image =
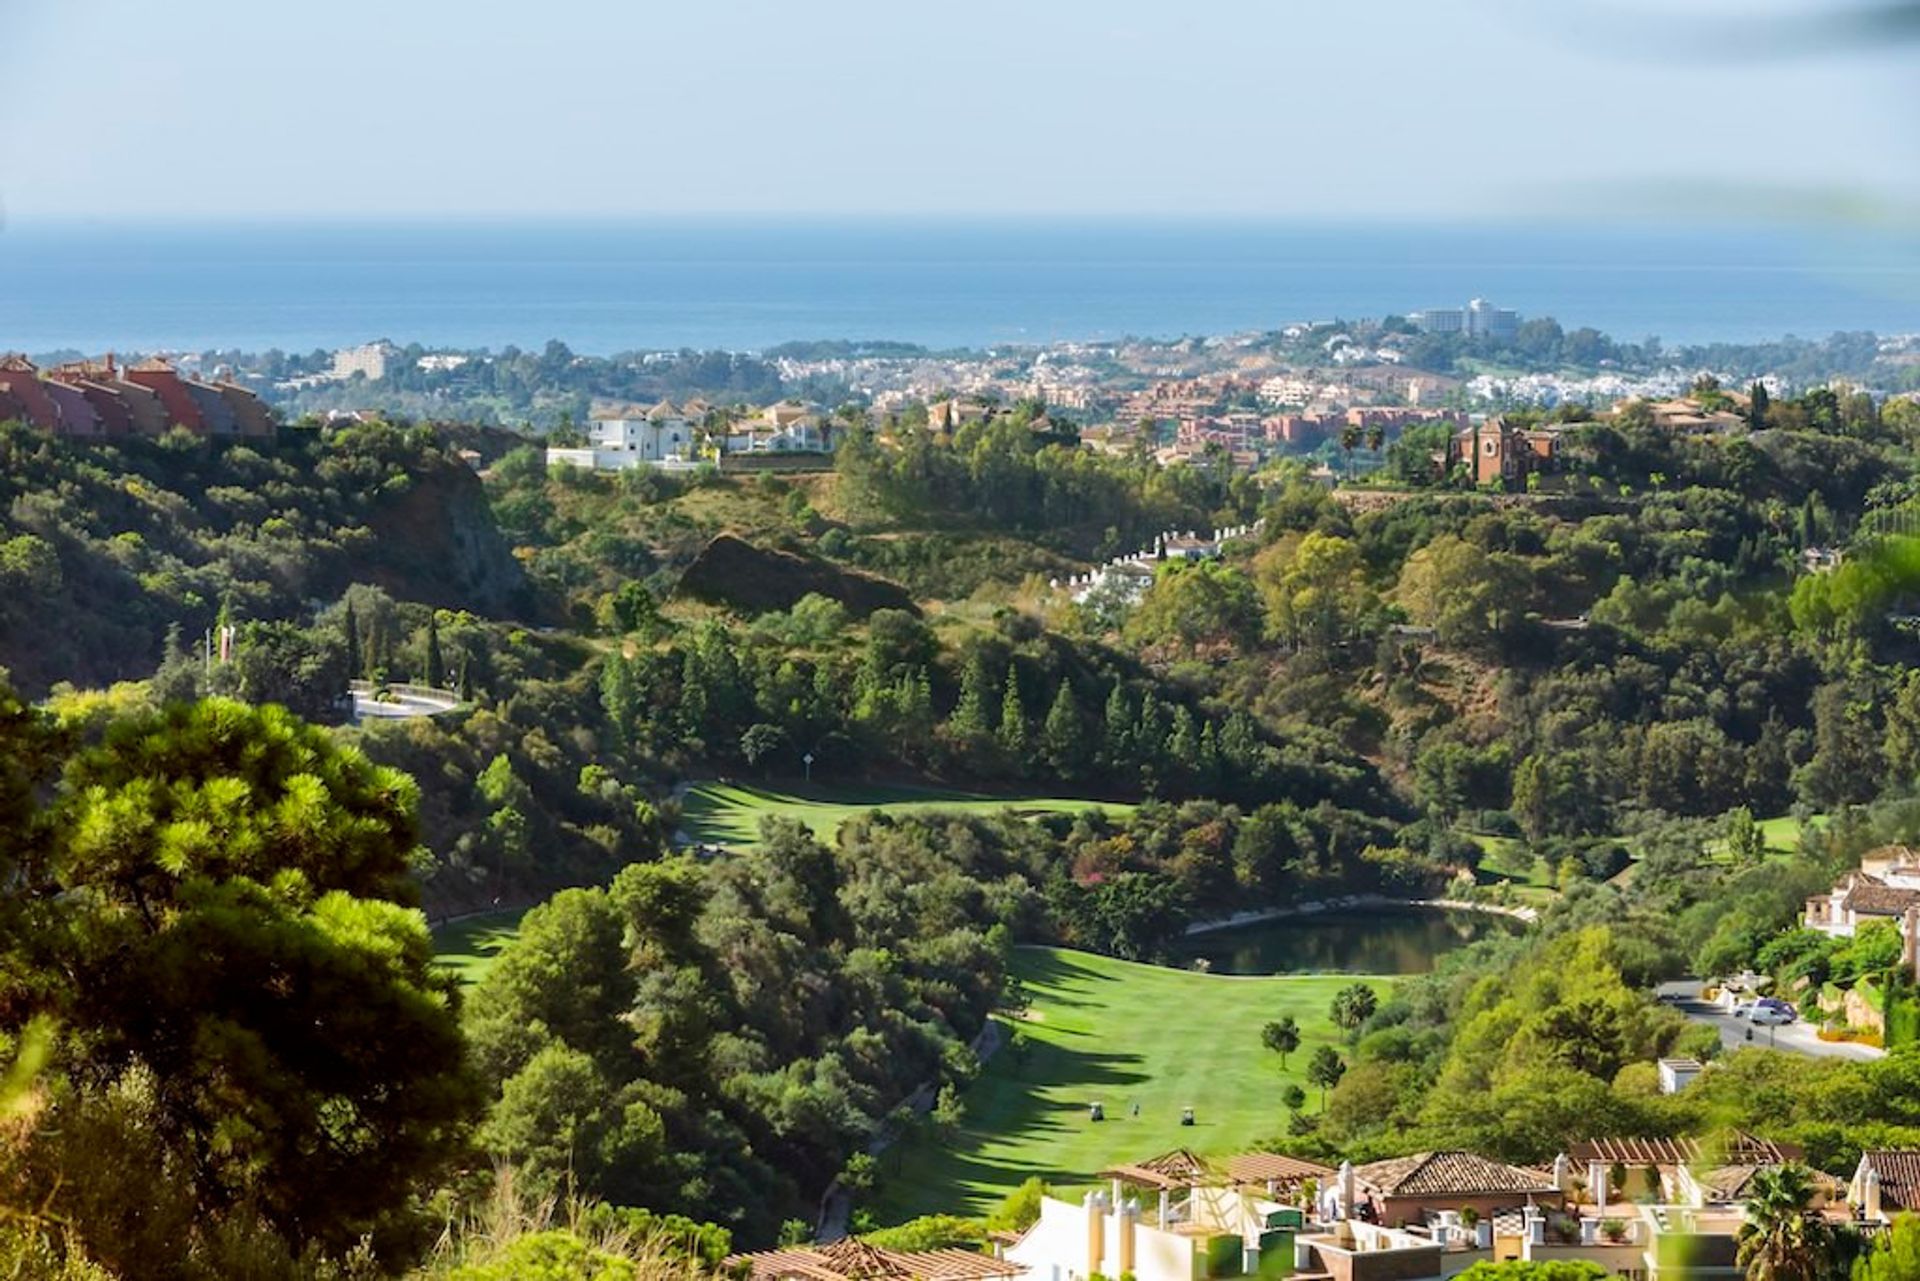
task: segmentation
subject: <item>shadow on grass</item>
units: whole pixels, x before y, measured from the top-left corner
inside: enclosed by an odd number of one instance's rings
[[[1034,1174],[1061,1188],[1090,1181],[1098,1171],[1033,1157],[1035,1153],[1057,1153],[1063,1149],[1062,1139],[1089,1126],[1121,1126],[1127,1091],[1147,1081],[1140,1054],[1086,1052],[1049,1042],[1034,1041],[1022,1052],[1010,1049],[997,1056],[966,1098],[975,1120],[945,1141],[924,1133],[882,1155],[882,1169],[894,1194],[886,1208],[904,1213],[924,1212],[921,1202],[932,1190],[1015,1185]],[[1111,1120],[1091,1121],[1090,1104],[1101,1102]],[[988,1153],[989,1146],[1006,1150],[1006,1156]],[[963,1212],[963,1206],[932,1207]],[[964,1194],[984,1204],[987,1197]]]

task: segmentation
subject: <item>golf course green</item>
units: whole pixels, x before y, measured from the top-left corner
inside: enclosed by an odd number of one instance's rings
[[[1333,995],[1351,982],[1368,981],[1384,999],[1394,979],[1314,975],[1231,977],[1132,963],[1068,949],[1020,948],[1013,966],[1028,999],[1015,1040],[996,1055],[965,1094],[966,1115],[957,1134],[941,1138],[925,1127],[883,1156],[876,1218],[889,1224],[926,1213],[982,1214],[1031,1175],[1039,1175],[1060,1192],[1089,1186],[1101,1168],[1184,1146],[1202,1154],[1231,1154],[1285,1129],[1288,1116],[1279,1098],[1286,1083],[1299,1083],[1317,1108],[1318,1092],[1304,1077],[1313,1050],[1328,1043],[1345,1047],[1328,1014]],[[1303,1042],[1282,1071],[1280,1058],[1261,1044],[1262,1026],[1289,1014],[1299,1021]],[[1102,1103],[1106,1120],[1089,1120],[1092,1102]],[[1195,1125],[1180,1125],[1185,1107],[1194,1108]]]
[[[454,970],[463,984],[476,984],[483,978],[495,959],[517,936],[520,922],[528,908],[509,908],[466,917],[432,928],[432,936],[437,960],[443,965]]]
[[[822,840],[831,840],[844,820],[872,809],[893,813],[931,809],[979,814],[1003,812],[1025,815],[1099,810],[1120,815],[1133,809],[1130,805],[1095,800],[1002,796],[899,785],[782,785],[780,789],[727,782],[706,782],[693,785],[682,798],[682,829],[694,843],[730,846],[750,846],[758,842],[761,819],[768,817],[793,818],[805,824]]]

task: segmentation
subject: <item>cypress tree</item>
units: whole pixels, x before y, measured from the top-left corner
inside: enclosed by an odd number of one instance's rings
[[[425,676],[427,685],[437,689],[443,687],[446,675],[437,624],[437,610],[429,615],[426,641]]]
[[[343,624],[347,658],[347,669],[351,678],[363,678],[365,674],[357,615],[351,600],[346,603]]]
[[[602,671],[600,687],[602,705],[617,741],[624,745],[629,744],[637,709],[637,697],[631,666],[622,654],[616,652],[608,656]]]

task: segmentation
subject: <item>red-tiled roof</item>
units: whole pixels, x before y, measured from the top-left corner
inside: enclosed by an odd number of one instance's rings
[[[1356,1180],[1388,1196],[1461,1195],[1513,1193],[1551,1195],[1559,1192],[1548,1177],[1462,1151],[1438,1151],[1372,1163],[1355,1169]]]
[[[1870,1150],[1863,1153],[1863,1160],[1879,1177],[1882,1206],[1887,1209],[1910,1210],[1920,1208],[1920,1150]]]

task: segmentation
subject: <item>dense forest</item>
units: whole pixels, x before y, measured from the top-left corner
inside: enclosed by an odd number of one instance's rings
[[[1365,482],[1332,487],[1285,461],[1250,474],[1093,451],[1030,412],[935,432],[922,415],[850,420],[831,475],[549,471],[534,448],[455,433],[401,423],[286,430],[277,442],[76,444],[0,426],[0,661],[19,693],[0,704],[0,1022],[24,1120],[0,1146],[0,1190],[36,1213],[0,1224],[0,1257],[54,1260],[74,1275],[306,1276],[461,1274],[457,1242],[492,1198],[577,1206],[581,1225],[658,1234],[672,1257],[695,1262],[795,1235],[829,1185],[871,1186],[873,1136],[910,1123],[917,1094],[951,1111],[980,1070],[976,1041],[1008,1002],[1011,949],[1040,942],[1156,961],[1193,920],[1350,894],[1517,899],[1538,910],[1531,930],[1466,947],[1355,1020],[1321,1108],[1296,1107],[1267,1142],[1327,1159],[1455,1146],[1537,1163],[1579,1136],[1687,1134],[1730,1123],[1800,1143],[1819,1167],[1841,1173],[1864,1146],[1920,1139],[1920,1049],[1814,1068],[1748,1052],[1684,1099],[1659,1095],[1648,1059],[1720,1047],[1649,996],[1657,980],[1753,967],[1819,988],[1866,979],[1913,1004],[1883,932],[1826,942],[1792,929],[1801,903],[1879,844],[1920,841],[1920,681],[1914,675],[1916,417],[1909,403],[1822,390],[1761,405],[1741,433],[1676,437],[1640,411],[1561,413],[1559,467],[1524,493],[1479,492],[1436,473],[1411,432]],[[1085,813],[865,815],[826,835],[774,821],[749,848],[686,851],[683,785],[708,777],[794,781],[809,776],[1084,797]],[[423,915],[534,902],[516,941],[466,994],[433,961]],[[1137,590],[1070,595],[1052,582],[1173,530],[1249,529],[1202,559],[1157,562]],[[446,714],[349,724],[348,681],[446,690]],[[1758,835],[1760,817],[1794,825],[1791,850]]]

